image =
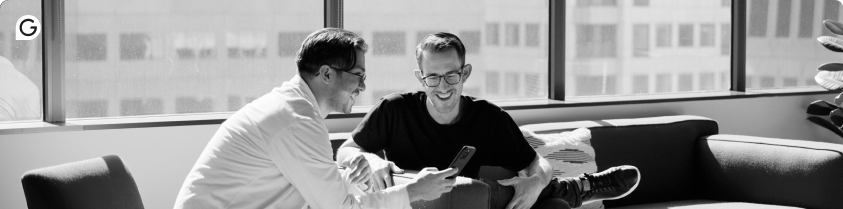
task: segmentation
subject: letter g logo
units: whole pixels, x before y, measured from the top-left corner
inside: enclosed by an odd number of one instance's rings
[[[41,24],[39,20],[35,17],[31,15],[24,15],[19,19],[15,25],[16,36],[16,40],[32,40],[36,38],[40,34],[41,30]]]

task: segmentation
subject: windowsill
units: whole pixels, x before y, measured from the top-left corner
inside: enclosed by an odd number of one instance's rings
[[[735,99],[761,97],[792,96],[837,93],[842,91],[828,91],[819,87],[805,87],[801,88],[750,90],[743,92],[726,91],[712,92],[672,93],[653,95],[605,96],[574,97],[564,101],[545,99],[536,99],[505,101],[494,101],[494,103],[506,110],[540,109],[547,108],[594,106],[671,102],[728,99]],[[160,127],[175,126],[220,124],[233,114],[231,112],[217,113],[179,114],[169,115],[135,116],[112,117],[87,119],[71,119],[64,123],[28,122],[0,122],[0,135],[51,132],[80,131],[91,130]],[[330,114],[327,119],[354,118],[362,118],[373,106],[357,106],[352,108],[352,114]]]

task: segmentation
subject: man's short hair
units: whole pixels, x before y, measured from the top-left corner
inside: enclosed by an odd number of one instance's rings
[[[461,65],[465,65],[465,47],[460,39],[455,35],[450,33],[444,32],[438,32],[440,33],[431,34],[425,37],[422,41],[416,48],[416,56],[417,62],[419,69],[423,71],[421,64],[424,51],[435,52],[441,52],[446,51],[452,48],[456,50],[460,61]]]
[[[304,78],[316,76],[320,67],[326,65],[341,71],[348,71],[354,68],[356,61],[356,54],[355,50],[361,50],[364,54],[367,50],[368,46],[364,40],[352,32],[337,28],[324,28],[312,33],[305,38],[297,54],[296,62],[299,74]]]

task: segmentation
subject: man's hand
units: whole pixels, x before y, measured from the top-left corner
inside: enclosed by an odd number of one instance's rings
[[[369,163],[363,154],[359,154],[352,157],[348,158],[341,162],[341,167],[345,167],[346,169],[350,169],[350,172],[346,175],[348,175],[348,179],[352,185],[357,184],[365,184],[371,177],[372,172],[371,172]]]
[[[431,200],[439,198],[444,193],[450,192],[454,185],[456,179],[446,179],[446,177],[456,174],[458,170],[453,168],[449,168],[438,172],[436,168],[428,167],[419,172],[414,179],[409,182],[407,186],[407,190],[410,202],[413,202],[419,200]]]
[[[523,172],[518,172],[519,176],[508,179],[498,181],[501,185],[508,186],[512,186],[516,189],[513,198],[507,206],[506,209],[530,209],[536,201],[539,195],[548,182],[542,181],[542,178],[537,175],[528,176]]]
[[[380,159],[376,156],[365,155],[369,161],[370,167],[372,170],[371,180],[373,184],[375,190],[382,190],[395,185],[391,177],[391,173],[399,174],[404,173],[404,170],[395,165],[393,162]]]

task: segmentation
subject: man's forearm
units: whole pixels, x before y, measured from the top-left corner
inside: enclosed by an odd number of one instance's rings
[[[357,155],[357,153],[360,153],[364,151],[359,148],[355,147],[341,147],[341,148],[337,150],[336,163],[338,166],[342,166],[347,167],[348,160],[345,159],[347,159]]]
[[[364,156],[370,163],[384,160],[376,155],[368,152],[354,142],[352,137],[343,143],[337,151],[336,161],[337,165],[342,166],[349,166],[344,164],[347,163],[347,159],[355,156],[359,153],[363,154]]]
[[[549,182],[551,178],[552,174],[552,167],[546,159],[537,154],[535,158],[528,168],[525,169],[527,176],[537,175],[541,178],[543,182]]]

